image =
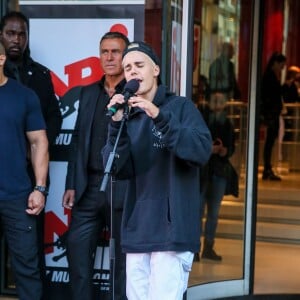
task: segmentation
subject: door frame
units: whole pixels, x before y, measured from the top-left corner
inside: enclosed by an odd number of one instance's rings
[[[247,140],[245,186],[245,202],[244,239],[243,277],[240,279],[206,283],[193,286],[187,289],[187,300],[215,299],[227,297],[246,295],[253,293],[255,252],[256,222],[257,177],[258,165],[258,138],[259,127],[257,115],[257,92],[259,73],[258,65],[261,58],[258,50],[261,43],[261,34],[259,29],[262,21],[261,15],[262,5],[259,0],[253,0],[252,9],[253,16],[252,21],[252,35],[251,39],[252,45],[251,50],[250,83],[248,109]],[[193,32],[194,0],[192,1],[183,1],[182,40],[182,50],[181,65],[182,69],[181,76],[181,94],[186,96],[192,99],[192,82],[193,36],[187,33]]]

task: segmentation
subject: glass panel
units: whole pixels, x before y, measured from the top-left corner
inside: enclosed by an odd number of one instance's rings
[[[246,162],[249,91],[250,60],[252,17],[252,0],[225,0],[221,1],[203,0],[195,0],[194,27],[194,57],[193,80],[193,100],[203,115],[211,131],[215,144],[212,156],[207,166],[203,167],[202,193],[205,204],[203,212],[200,259],[194,262],[188,285],[193,286],[198,284],[225,280],[240,279],[244,278],[244,254],[245,198],[245,166]],[[238,180],[237,194],[235,188],[236,180]]]
[[[264,8],[263,47],[263,57],[261,69],[261,94],[260,101],[263,119],[261,123],[259,140],[260,144],[260,154],[258,178],[257,229],[256,241],[257,239],[256,251],[257,255],[256,270],[262,270],[265,278],[272,278],[272,286],[261,284],[261,277],[257,275],[254,287],[255,293],[293,293],[298,291],[298,282],[293,280],[299,269],[299,261],[289,255],[287,260],[293,262],[290,266],[282,259],[282,249],[287,253],[292,253],[294,244],[299,245],[300,203],[299,199],[300,181],[300,158],[299,154],[300,148],[300,110],[299,27],[299,1],[267,1]],[[279,253],[280,257],[277,261],[275,257],[269,257],[269,261],[262,260],[268,252]],[[266,242],[271,243],[272,251],[267,252],[263,246]],[[280,284],[284,278],[289,279],[288,284]],[[273,31],[276,26],[276,36]],[[282,54],[286,57],[285,63]],[[281,106],[283,99],[285,104]],[[287,269],[285,273],[283,266]]]
[[[165,42],[162,46],[163,48],[163,55],[162,59],[164,60],[162,66],[162,70],[165,74],[165,82],[169,87],[171,91],[177,94],[180,94],[181,76],[181,71],[183,67],[181,64],[181,54],[182,32],[182,18],[183,0],[169,1],[171,0],[163,2],[164,6],[165,26],[164,36],[163,38]]]

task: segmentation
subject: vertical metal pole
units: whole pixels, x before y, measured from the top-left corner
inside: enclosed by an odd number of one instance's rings
[[[258,163],[259,131],[259,112],[260,92],[261,71],[260,67],[262,58],[261,53],[263,38],[263,9],[264,1],[254,0],[253,3],[253,14],[254,12],[252,31],[251,67],[250,76],[250,84],[251,90],[249,91],[248,116],[248,130],[246,166],[246,193],[245,224],[246,231],[245,234],[245,254],[244,258],[245,286],[245,294],[252,294],[254,286],[254,276],[255,254],[256,239],[257,189],[258,179],[257,181]]]
[[[192,98],[193,62],[193,48],[194,36],[193,32],[194,30],[194,0],[189,1],[187,0],[183,0],[182,15],[182,29],[181,52],[181,66],[180,95],[186,96],[191,99]]]

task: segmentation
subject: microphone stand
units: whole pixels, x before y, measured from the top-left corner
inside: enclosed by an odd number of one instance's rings
[[[113,226],[114,222],[113,206],[113,184],[114,180],[112,174],[113,165],[116,158],[120,158],[116,151],[123,128],[128,117],[129,109],[128,104],[124,108],[124,112],[115,142],[113,149],[110,153],[105,167],[104,174],[101,185],[100,191],[105,193],[109,178],[111,179],[110,208],[110,236],[109,245],[110,267],[111,285],[110,289],[111,295],[111,300],[115,300],[115,242]]]

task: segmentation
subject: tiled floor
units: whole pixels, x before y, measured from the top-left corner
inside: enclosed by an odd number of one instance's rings
[[[300,294],[300,245],[292,244],[282,244],[257,241],[256,244],[256,252],[254,282],[254,294]],[[216,252],[224,257],[222,262],[202,261],[194,264],[190,277],[189,285],[193,285],[205,282],[217,281],[242,277],[243,272],[242,263],[243,244],[241,240],[217,239],[215,245]],[[300,190],[300,173],[290,173],[288,174],[281,174],[283,180],[279,182],[267,181],[262,181],[260,175],[258,180],[259,188],[258,197],[272,191],[272,197],[281,201],[282,191],[286,191],[285,194],[286,200],[294,202],[299,200]]]
[[[269,243],[261,242],[257,242],[256,247],[256,260],[255,275],[254,294],[287,294],[300,293],[300,245],[292,245]],[[220,280],[232,278],[239,278],[242,274],[242,260],[241,256],[242,244],[240,240],[217,239],[216,244],[216,251],[223,256],[223,261],[219,263],[208,261],[202,261],[194,264],[190,279],[190,285],[200,282],[209,281],[213,278],[216,280]],[[1,300],[12,300],[12,298],[6,298],[0,297]]]
[[[254,294],[289,294],[300,293],[300,245],[292,245],[260,242],[256,242],[256,249],[255,273],[254,284]],[[242,241],[222,239],[218,239],[216,243],[216,249],[218,253],[223,256],[222,262],[202,261],[198,263],[194,263],[190,279],[191,285],[201,282],[214,281],[236,278],[241,278],[242,274]]]
[[[220,239],[216,239],[215,246],[215,251],[223,257],[222,262],[216,262],[209,260],[204,260],[200,259],[200,262],[196,262],[193,264],[192,271],[189,278],[189,286],[196,285],[200,283],[225,280],[236,278],[241,278],[243,273],[243,257],[242,259],[243,248],[242,241],[238,240]]]
[[[254,290],[255,294],[275,293],[280,294],[300,294],[300,245],[290,245],[266,243],[259,242],[257,245],[257,249]]]

